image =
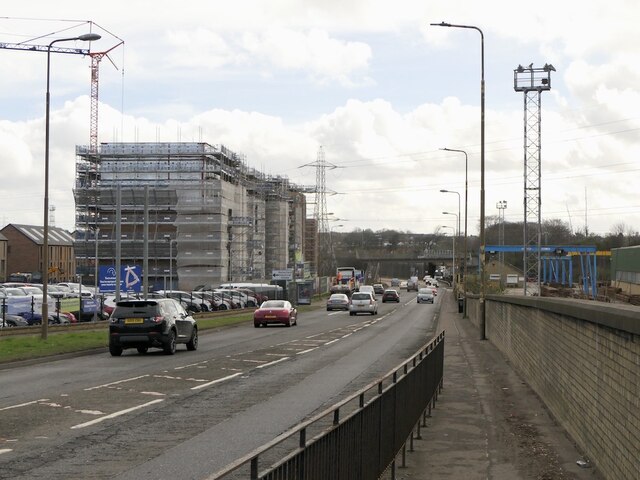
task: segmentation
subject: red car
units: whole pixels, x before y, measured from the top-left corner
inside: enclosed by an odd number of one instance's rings
[[[260,307],[254,313],[254,326],[257,328],[261,326],[266,326],[270,324],[282,324],[288,327],[293,325],[297,325],[297,310],[291,303],[285,300],[269,300],[262,303]]]

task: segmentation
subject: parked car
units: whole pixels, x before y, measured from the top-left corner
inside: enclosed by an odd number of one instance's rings
[[[352,294],[349,308],[349,312],[351,316],[355,315],[358,313],[369,313],[373,315],[377,314],[378,306],[377,302],[373,293],[369,292],[356,292]]]
[[[396,289],[388,289],[383,291],[382,297],[382,301],[383,303],[390,302],[395,302],[399,303],[400,301],[400,296]]]
[[[381,284],[374,284],[373,287],[374,291],[376,295],[381,295],[383,294],[385,290],[383,285]]]
[[[417,303],[434,303],[434,297],[432,289],[430,287],[426,287],[424,288],[420,288],[417,295]]]
[[[124,349],[136,348],[140,354],[146,353],[149,348],[161,348],[165,354],[172,355],[176,352],[176,344],[181,343],[186,344],[186,348],[191,351],[196,350],[198,345],[198,329],[196,321],[182,306],[179,301],[172,298],[159,298],[147,300],[126,300],[117,302],[115,308],[110,317],[109,336],[109,351],[112,356],[120,356]]]
[[[288,327],[293,325],[297,325],[297,310],[289,301],[283,300],[269,300],[262,303],[260,307],[254,312],[254,327],[266,326],[270,324],[282,324]]]
[[[326,308],[327,311],[338,310],[342,310],[349,311],[349,297],[345,294],[341,294],[337,293],[333,294],[327,299]]]
[[[1,315],[0,318],[0,327],[4,326],[9,327],[20,327],[29,326],[29,323],[22,317],[18,315],[5,314],[4,319],[4,323]]]
[[[164,297],[171,298],[179,301],[183,308],[188,312],[193,313],[197,313],[202,311],[202,305],[203,301],[198,298],[194,298],[189,292],[176,290],[161,290],[154,292]]]

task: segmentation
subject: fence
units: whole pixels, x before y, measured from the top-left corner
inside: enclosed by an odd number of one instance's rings
[[[395,478],[396,457],[401,453],[403,465],[407,446],[412,450],[414,437],[421,438],[421,426],[425,426],[426,418],[430,413],[442,388],[444,348],[444,331],[439,336],[424,346],[409,359],[379,379],[369,384],[339,403],[332,406],[308,420],[283,433],[267,444],[232,463],[206,479],[211,480],[246,478],[253,480],[375,480],[389,472],[391,480]]]

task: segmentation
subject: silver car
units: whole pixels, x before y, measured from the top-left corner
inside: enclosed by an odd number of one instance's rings
[[[420,288],[417,295],[417,303],[434,303],[434,295],[432,289],[429,287],[425,288]]]
[[[378,304],[373,293],[365,292],[356,292],[352,294],[349,306],[349,312],[351,316],[355,315],[358,313],[369,313],[373,315],[377,314]]]

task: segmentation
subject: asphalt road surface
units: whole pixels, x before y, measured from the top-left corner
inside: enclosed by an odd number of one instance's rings
[[[174,356],[167,356],[158,350],[141,356],[134,350],[126,350],[122,357],[112,357],[107,353],[88,355],[0,371],[0,479],[15,479],[201,479],[270,440],[314,413],[336,402],[397,366],[433,337],[438,304],[416,304],[415,293],[401,292],[401,304],[379,303],[378,315],[349,316],[348,312],[327,312],[321,309],[299,314],[298,326],[255,329],[251,322],[201,335],[198,351],[188,353],[182,345]]]

